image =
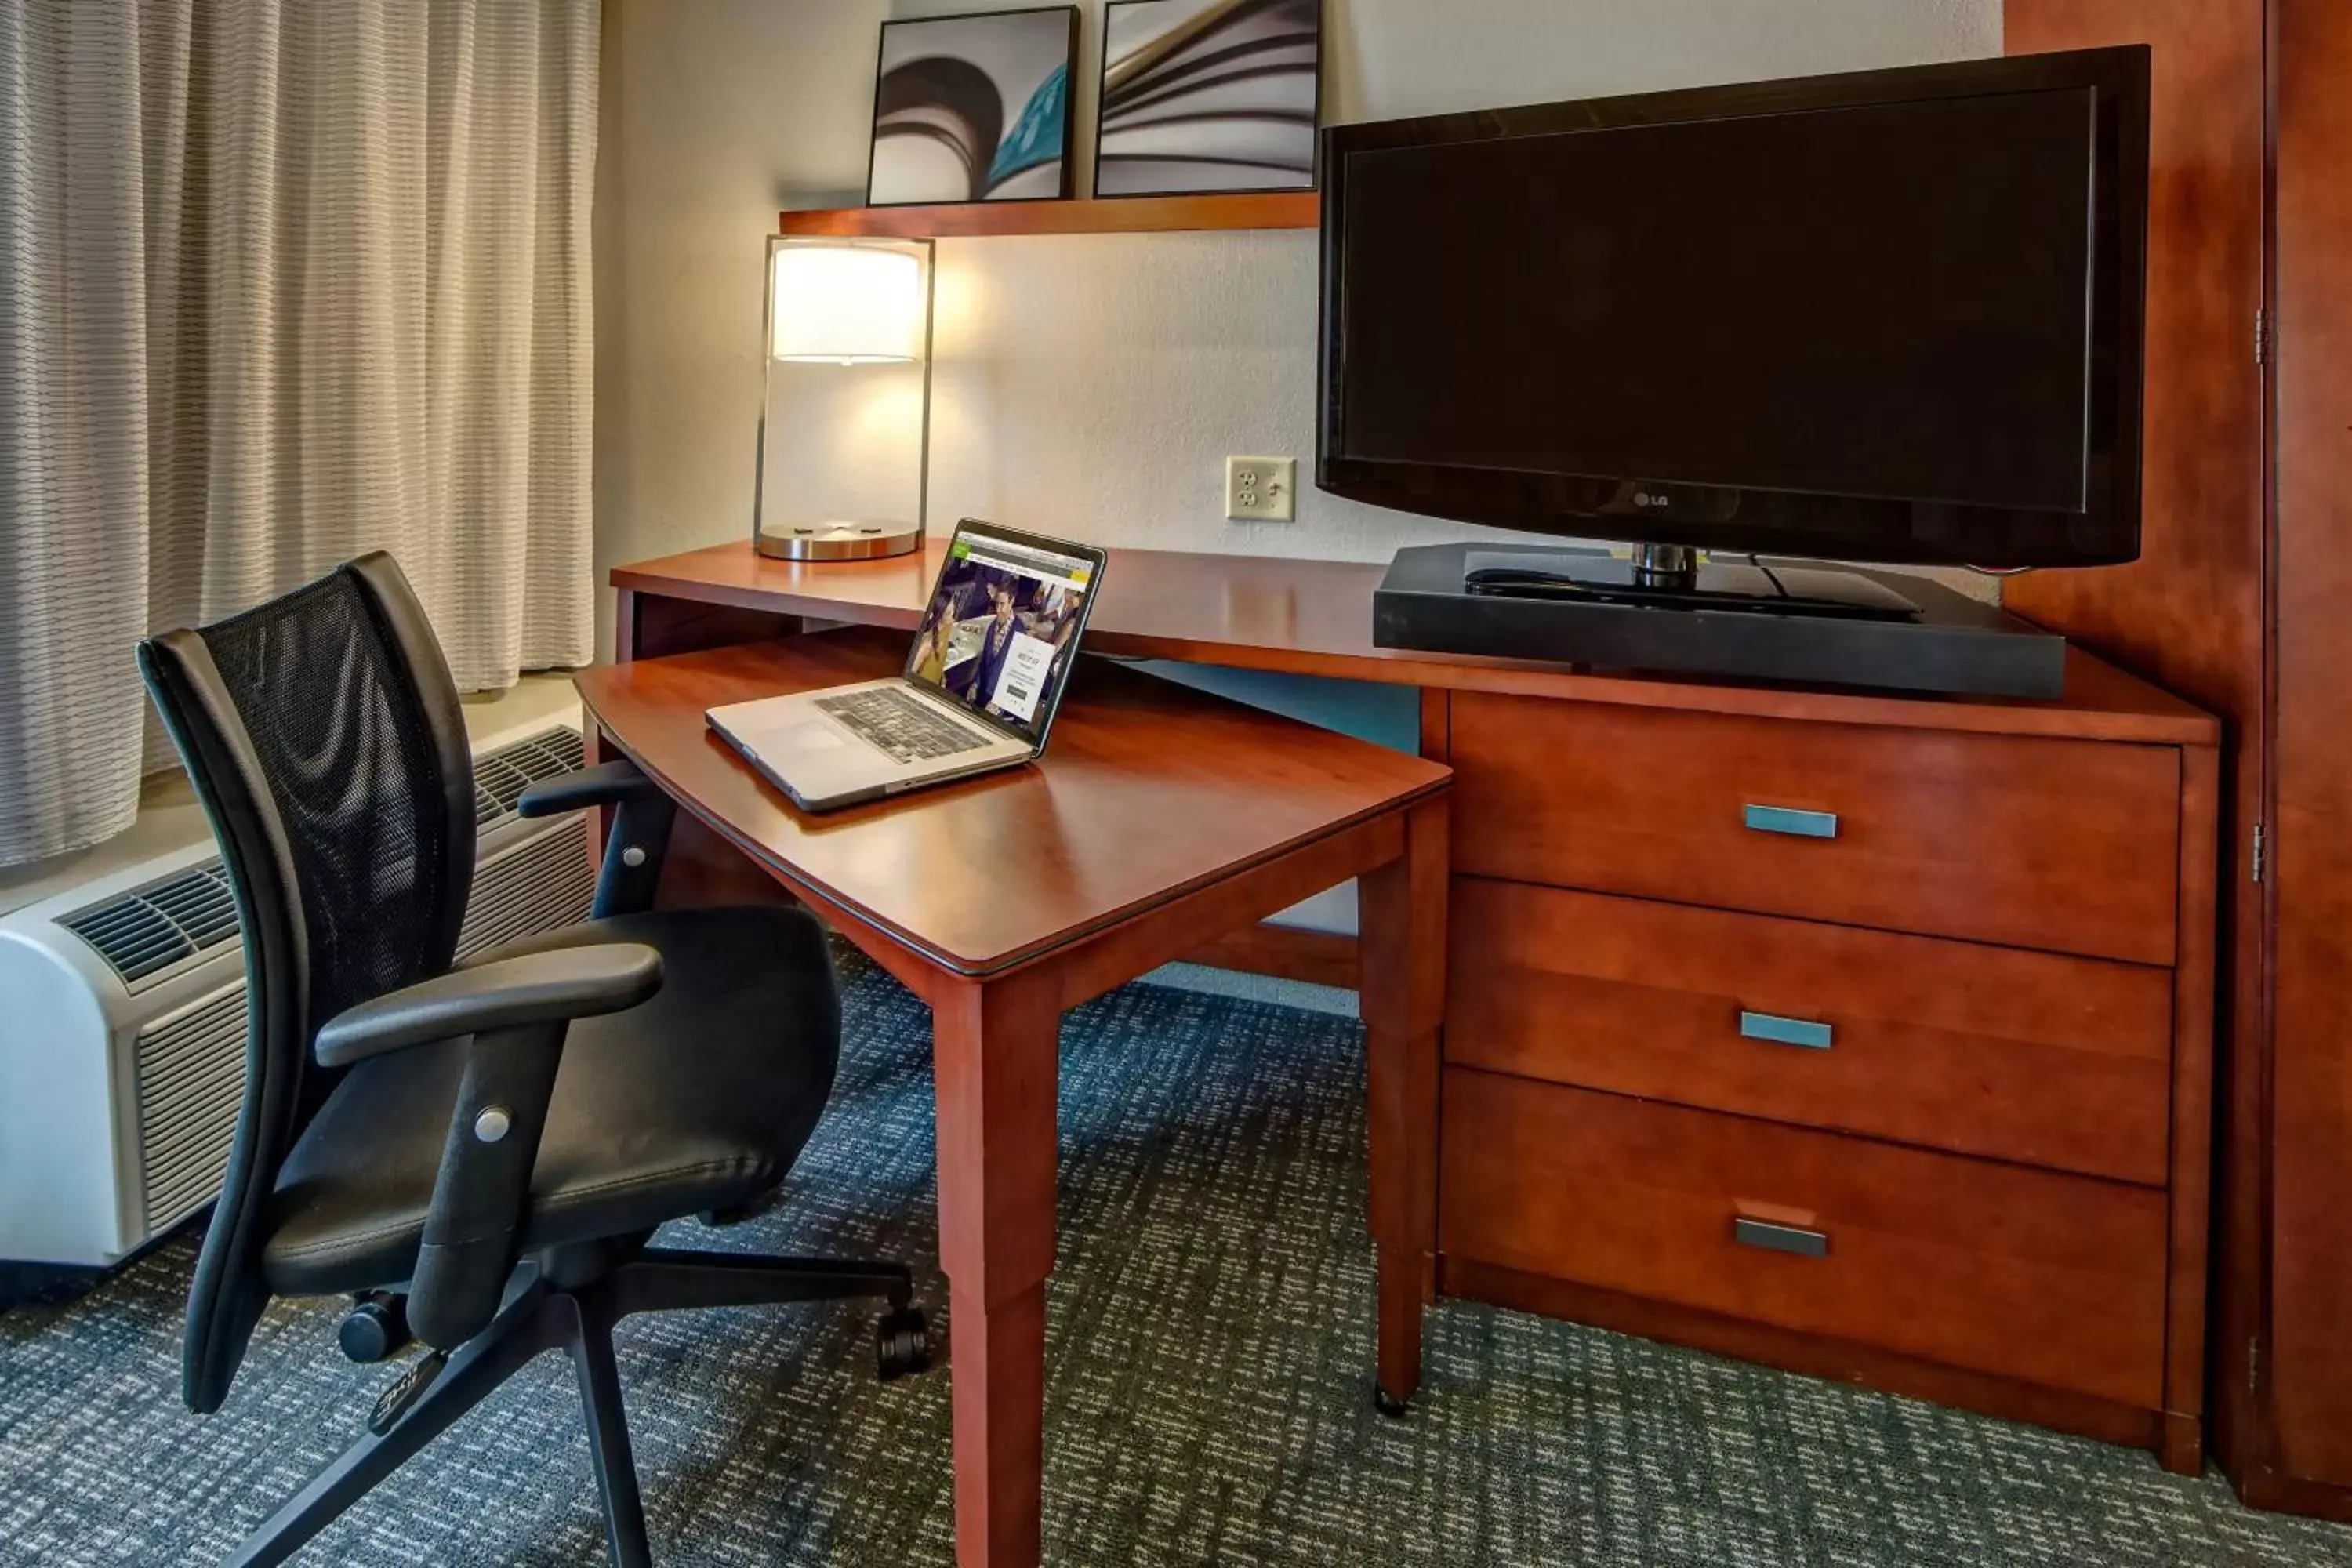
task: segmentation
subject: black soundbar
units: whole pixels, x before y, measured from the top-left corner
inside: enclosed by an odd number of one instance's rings
[[[1970,696],[2055,699],[2064,694],[2065,640],[1923,576],[1766,560],[1754,568],[1703,569],[1698,592],[1684,596],[1594,591],[1618,573],[1605,552],[1546,546],[1440,545],[1400,550],[1374,598],[1374,643],[1383,647],[1538,660],[1598,670],[1659,673],[1739,680]],[[1842,576],[1855,579],[1845,596],[1875,609],[1853,616],[1832,613]],[[1774,577],[1801,593],[1777,609],[1769,584]],[[1906,604],[1916,615],[1889,610]]]

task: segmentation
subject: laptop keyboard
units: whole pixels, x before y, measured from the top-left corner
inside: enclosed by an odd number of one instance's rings
[[[903,764],[927,761],[982,749],[992,743],[991,740],[944,716],[924,701],[898,688],[879,688],[817,700],[815,706]]]

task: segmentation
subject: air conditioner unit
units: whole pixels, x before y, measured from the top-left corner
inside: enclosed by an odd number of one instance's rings
[[[79,1269],[110,1268],[187,1219],[216,1197],[244,1091],[247,1044],[245,977],[236,907],[215,846],[208,838],[0,917],[0,1269],[28,1277],[48,1267]],[[583,753],[578,728],[543,724],[477,742],[475,761],[478,865],[457,950],[462,956],[532,932],[585,920],[593,892],[584,814],[524,821],[512,809],[528,784],[579,768]]]

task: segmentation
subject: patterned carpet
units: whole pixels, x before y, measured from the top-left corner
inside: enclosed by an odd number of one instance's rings
[[[1408,1422],[1381,1421],[1369,1408],[1371,1274],[1363,1219],[1359,1030],[1344,1017],[1139,984],[1074,1015],[1065,1034],[1061,1264],[1051,1295],[1047,1556],[1059,1564],[1937,1565],[2352,1564],[2352,1531],[2243,1511],[2217,1479],[2180,1480],[2137,1454],[1461,1302],[1432,1313],[1429,1384]],[[214,1563],[353,1434],[387,1372],[349,1366],[333,1352],[331,1304],[280,1305],[264,1324],[226,1410],[199,1422],[177,1403],[177,1319],[192,1248],[176,1241],[77,1302],[0,1316],[0,1563]],[[951,1561],[947,1381],[880,1385],[871,1377],[870,1318],[838,1307],[636,1319],[622,1329],[621,1356],[657,1557],[665,1565],[943,1564]],[[546,1357],[311,1546],[302,1563],[572,1564],[604,1560],[569,1369]],[[931,1258],[930,1104],[924,1013],[896,984],[862,966],[848,974],[853,1032],[840,1092],[782,1212],[737,1231],[682,1233],[692,1244]]]

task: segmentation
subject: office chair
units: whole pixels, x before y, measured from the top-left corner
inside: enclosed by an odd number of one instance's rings
[[[541,784],[522,799],[524,816],[609,805],[614,812],[590,922],[452,963],[474,871],[477,798],[458,697],[428,623],[395,563],[374,553],[244,616],[142,643],[140,668],[217,835],[243,925],[250,1014],[247,1080],[225,1180],[191,1287],[184,1345],[184,1398],[200,1415],[222,1405],[262,1310],[273,1295],[360,1297],[341,1334],[349,1354],[376,1360],[413,1335],[430,1348],[375,1404],[365,1435],[240,1548],[235,1564],[278,1563],[539,1352],[562,1348],[576,1371],[612,1560],[625,1568],[651,1561],[611,1341],[615,1321],[636,1312],[857,1298],[886,1300],[879,1357],[886,1378],[924,1369],[929,1344],[908,1269],[895,1265],[655,1249],[654,1228],[680,1216],[748,1214],[773,1197],[819,1118],[836,1072],[840,1003],[822,928],[799,908],[652,910],[674,807],[625,762]]]

